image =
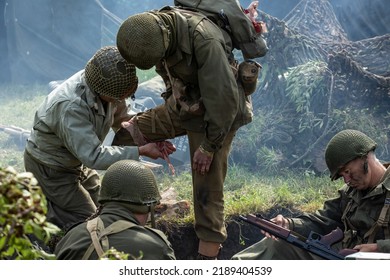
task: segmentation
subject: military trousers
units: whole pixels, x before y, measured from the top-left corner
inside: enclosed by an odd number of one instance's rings
[[[26,171],[31,172],[37,180],[44,194],[47,201],[47,221],[52,223],[64,230],[66,230],[75,224],[82,222],[96,212],[98,204],[97,200],[97,196],[101,187],[100,182],[100,178],[96,170],[84,167],[72,170],[53,167],[48,166],[34,159],[29,153],[25,151],[24,156],[24,163]]]
[[[235,130],[228,133],[222,146],[218,151],[214,153],[213,159],[208,174],[202,175],[192,170],[193,195],[195,219],[194,226],[198,239],[209,242],[222,243],[226,240],[227,236],[224,219],[224,203],[223,188],[227,170],[228,158],[232,142],[236,133]],[[136,125],[144,137],[149,142],[161,141],[180,136],[187,135],[189,143],[190,157],[192,166],[193,155],[201,143],[205,136],[204,132],[195,131],[182,128],[179,116],[172,112],[167,104],[163,104],[136,115]],[[118,132],[124,140],[124,134],[127,133],[126,145],[134,145],[138,143],[132,138],[131,134],[123,129]],[[113,145],[124,144],[119,142],[114,139]]]
[[[232,256],[232,260],[325,260],[318,256],[298,247],[291,244],[281,239],[275,240],[271,238],[263,238],[262,240],[239,252]]]

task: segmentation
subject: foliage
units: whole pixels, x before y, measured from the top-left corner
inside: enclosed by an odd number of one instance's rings
[[[256,172],[260,171],[277,172],[283,165],[286,159],[286,148],[292,140],[292,135],[294,128],[290,122],[294,119],[286,117],[292,111],[287,111],[274,110],[267,107],[258,109],[255,114],[251,123],[241,128],[236,135],[233,144],[233,148],[231,154],[231,161],[237,165],[242,165]]]
[[[0,242],[0,259],[54,259],[53,255],[48,254],[42,249],[32,243],[29,237],[33,236],[46,244],[49,240],[51,236],[60,230],[54,225],[46,221],[46,201],[36,180],[31,173],[17,173],[13,167],[0,168]]]
[[[112,247],[109,249],[102,255],[101,260],[126,260],[130,259],[135,260],[139,260],[143,259],[143,254],[141,251],[139,257],[136,257],[126,253],[119,251]]]
[[[297,113],[299,113],[299,132],[302,132],[306,129],[311,130],[318,126],[320,129],[324,123],[324,113],[322,108],[321,110],[317,104],[324,104],[320,101],[326,101],[327,91],[327,78],[329,75],[329,70],[326,63],[321,61],[310,61],[306,63],[295,67],[291,67],[285,75],[287,83],[286,90],[286,96],[289,97],[293,104]]]
[[[329,69],[327,62],[311,60],[288,69],[278,75],[277,87],[270,90],[265,90],[269,82],[263,81],[265,88],[252,98],[257,100],[258,107],[254,112],[253,121],[239,130],[234,140],[231,155],[231,161],[237,165],[242,165],[256,172],[268,172],[274,175],[284,169],[304,170],[310,172],[323,173],[326,169],[323,155],[327,143],[335,133],[344,129],[355,129],[363,131],[378,143],[377,156],[386,160],[390,155],[388,150],[390,126],[387,121],[390,117],[390,113],[379,105],[371,106],[371,100],[363,101],[363,95],[358,97],[358,93],[349,93],[344,81]],[[373,101],[375,96],[371,96]]]
[[[390,153],[389,153],[388,149],[390,126],[388,122],[383,120],[389,119],[390,113],[389,111],[387,116],[382,116],[381,118],[377,118],[373,113],[372,108],[355,108],[350,107],[342,109],[333,109],[333,121],[338,124],[339,129],[346,129],[344,128],[361,130],[362,131],[374,139],[377,143],[376,155],[380,159],[389,157]]]

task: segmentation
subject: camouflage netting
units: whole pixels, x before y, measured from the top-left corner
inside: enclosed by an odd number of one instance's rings
[[[266,37],[270,50],[266,56],[258,60],[263,66],[262,72],[257,90],[252,96],[255,112],[255,118],[253,123],[241,129],[236,138],[232,157],[235,162],[243,162],[254,170],[279,171],[283,168],[295,168],[320,172],[326,171],[324,156],[324,150],[327,143],[336,132],[347,128],[361,130],[374,139],[378,144],[377,154],[380,159],[389,160],[389,130],[390,104],[389,100],[390,82],[390,34],[354,42],[349,40],[336,18],[332,6],[325,0],[306,0],[299,3],[283,21],[262,13],[262,16],[268,27],[269,31]]]

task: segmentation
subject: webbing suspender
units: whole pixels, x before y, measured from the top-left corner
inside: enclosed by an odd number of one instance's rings
[[[370,229],[364,236],[364,238],[368,238],[368,243],[374,243],[374,239],[376,235],[378,230],[381,228],[383,228],[386,240],[390,238],[390,230],[389,226],[390,216],[390,191],[386,191],[386,196],[383,208],[382,209],[378,219]]]
[[[92,242],[86,251],[82,259],[85,260],[89,259],[90,256],[95,249],[100,259],[105,251],[109,250],[109,242],[107,236],[112,234],[117,233],[137,225],[129,221],[123,220],[119,220],[113,223],[106,228],[104,228],[104,225],[100,217],[95,218],[87,222],[87,228],[91,236]]]

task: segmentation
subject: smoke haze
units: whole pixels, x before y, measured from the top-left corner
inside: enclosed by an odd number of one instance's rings
[[[157,9],[167,5],[173,5],[173,0],[134,0],[130,1],[122,0],[80,0],[0,0],[0,83],[14,83],[18,84],[39,83],[47,83],[53,80],[65,79],[77,71],[81,69],[98,48],[105,45],[115,44],[115,35],[120,22],[130,15],[152,9]],[[390,5],[385,5],[386,0],[331,0],[336,16],[351,41],[360,40],[389,33],[390,19],[388,15],[390,11]],[[288,14],[300,1],[296,0],[259,0],[260,10],[272,16],[283,20]],[[242,7],[248,6],[251,1],[241,0]]]

